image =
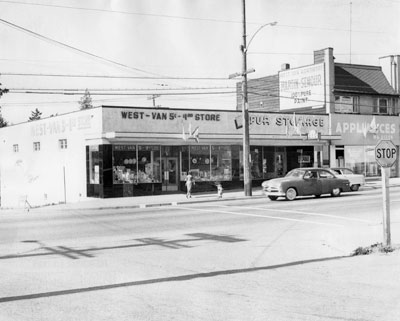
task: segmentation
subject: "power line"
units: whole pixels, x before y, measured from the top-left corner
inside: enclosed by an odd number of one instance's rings
[[[81,95],[85,92],[63,91],[41,91],[19,90],[10,90],[9,93],[27,94],[34,94],[57,95]],[[170,96],[177,95],[175,96],[190,95],[209,95],[232,94],[236,94],[236,91],[222,91],[218,92],[182,92],[174,93],[168,92],[161,94],[164,96]],[[121,93],[97,93],[92,96],[104,96],[102,95],[109,96],[142,96],[146,95],[146,96],[150,94],[150,92],[144,93]]]
[[[212,22],[233,23],[237,24],[242,23],[239,21],[231,20],[227,20],[207,18],[203,18],[189,17],[173,15],[158,14],[146,13],[133,12],[123,11],[92,8],[78,7],[57,5],[47,4],[29,3],[18,1],[6,1],[0,0],[0,3],[7,3],[23,5],[39,6],[48,7],[68,9],[99,12],[121,14],[131,15],[146,16],[160,18],[176,19],[185,20],[201,21]],[[261,24],[255,22],[251,24]]]
[[[158,74],[154,73],[138,68],[133,67],[111,60],[91,53],[69,45],[42,35],[35,32],[0,18],[0,22],[19,31],[21,31],[35,37],[40,39],[74,51],[80,54],[83,54],[90,57],[100,61],[104,62],[133,71],[140,72],[157,76],[163,76]]]
[[[159,14],[145,13],[103,9],[68,6],[49,4],[30,3],[19,1],[12,1],[0,0],[0,3],[6,3],[22,5],[49,7],[67,9],[98,12],[120,14],[131,15],[146,16],[160,18],[174,19],[211,22],[224,23],[229,23],[240,24],[243,22],[236,20],[216,19],[208,18],[188,17],[184,16],[172,15]],[[331,28],[320,27],[310,26],[302,26],[288,25],[280,24],[279,27],[297,28],[308,29],[322,30],[339,31],[343,31],[347,32],[350,31],[345,29]],[[384,33],[382,32],[374,31],[358,30],[353,30],[353,32],[378,33]],[[262,25],[266,22],[247,22],[247,24],[258,25]],[[396,3],[400,3],[395,0],[390,0]]]
[[[90,93],[95,92],[107,92],[137,91],[145,91],[162,92],[169,91],[192,90],[209,90],[232,89],[237,89],[234,87],[222,86],[224,87],[193,87],[171,88],[112,88],[102,89],[98,88],[88,89]],[[21,90],[28,91],[64,91],[68,92],[70,91],[81,92],[85,92],[87,88],[83,89],[71,88],[68,89],[62,88],[9,88],[10,91],[23,91]]]
[[[44,77],[54,77],[77,78],[95,78],[118,79],[142,79],[147,80],[145,79],[152,80],[162,79],[181,80],[233,80],[226,77],[184,77],[162,76],[157,76],[152,77],[148,76],[125,76],[103,75],[90,75],[68,74],[57,74],[35,73],[23,73],[5,72],[1,72],[0,75],[5,76],[21,76]]]

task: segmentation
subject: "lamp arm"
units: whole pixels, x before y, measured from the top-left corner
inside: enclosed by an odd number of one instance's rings
[[[243,49],[247,52],[250,45],[252,41],[259,31],[265,27],[269,25],[274,26],[278,23],[276,22],[273,22],[265,24],[261,26],[257,29],[257,30],[252,36],[249,41],[246,47],[246,48]]]

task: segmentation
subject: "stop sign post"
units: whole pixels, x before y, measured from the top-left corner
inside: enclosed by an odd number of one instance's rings
[[[383,204],[383,221],[384,245],[390,248],[391,244],[390,221],[390,202],[389,185],[390,169],[397,160],[398,156],[397,148],[392,141],[388,140],[382,140],[375,146],[375,158],[377,162],[381,167],[382,182]]]

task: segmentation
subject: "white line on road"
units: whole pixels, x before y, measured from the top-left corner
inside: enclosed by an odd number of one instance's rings
[[[378,222],[376,222],[368,220],[353,218],[344,217],[340,216],[327,214],[317,213],[308,212],[293,210],[288,210],[272,208],[256,207],[252,207],[234,206],[242,208],[246,209],[259,210],[264,210],[277,212],[288,213],[299,214],[304,215],[317,216],[333,218],[343,220],[361,222],[371,224],[378,224]],[[216,206],[223,207],[231,207],[233,206],[223,205],[218,205]]]
[[[196,208],[177,206],[176,208],[200,212],[207,212],[218,213],[234,215],[243,216],[248,216],[264,218],[272,219],[289,221],[293,221],[308,224],[312,224],[330,226],[341,226],[339,227],[345,226],[341,224],[329,223],[324,223],[306,220],[295,219],[280,217],[267,215],[263,215],[246,213],[236,212],[226,211],[214,210],[216,209],[211,210]]]

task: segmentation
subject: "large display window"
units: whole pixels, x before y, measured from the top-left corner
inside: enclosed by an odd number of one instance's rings
[[[359,174],[363,174],[367,177],[376,176],[380,176],[380,169],[375,159],[375,146],[344,146],[344,157],[345,167],[349,168],[355,172]],[[393,167],[393,171],[396,171],[396,167]]]
[[[190,171],[195,179],[201,181],[207,181],[211,180],[211,174],[210,168],[211,170],[210,161],[211,163],[210,156],[210,145],[191,145],[190,148]]]
[[[137,179],[137,154],[136,145],[113,145],[113,180],[114,184],[136,184],[138,180]]]
[[[232,181],[232,161],[231,150],[230,146],[211,146],[211,180],[216,181]]]
[[[138,145],[138,170],[137,174],[138,178],[138,183],[161,183],[161,166],[160,162],[161,152],[159,145]]]

